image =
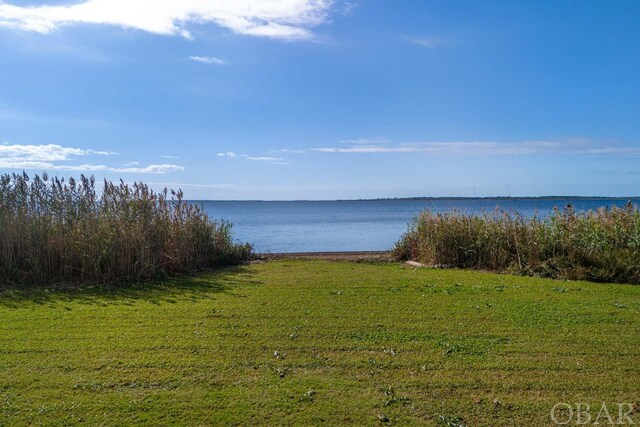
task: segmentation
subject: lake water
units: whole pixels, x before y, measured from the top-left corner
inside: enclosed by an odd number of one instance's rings
[[[435,212],[443,212],[456,209],[475,214],[500,208],[509,211],[515,210],[525,216],[549,214],[556,206],[562,208],[570,201],[576,210],[587,210],[605,206],[624,206],[630,199],[582,200],[564,199],[560,200],[514,199],[507,200],[485,199],[433,199],[427,200],[332,201],[192,201],[201,207],[214,219],[224,219],[233,223],[233,237],[239,241],[253,243],[257,253],[352,251],[376,251],[389,250],[400,237],[413,217],[425,209],[430,209]],[[637,205],[638,199],[633,200]]]

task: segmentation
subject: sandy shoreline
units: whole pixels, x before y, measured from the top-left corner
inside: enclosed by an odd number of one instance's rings
[[[256,258],[264,260],[275,259],[309,259],[338,260],[361,261],[372,259],[390,259],[390,251],[341,251],[339,252],[302,252],[280,253],[262,253],[256,254]]]

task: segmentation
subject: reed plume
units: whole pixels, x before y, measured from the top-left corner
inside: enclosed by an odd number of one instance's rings
[[[81,176],[79,180],[50,178],[45,174],[31,178],[26,174],[5,174],[0,176],[0,285],[25,285],[48,286],[60,284],[100,283],[155,279],[239,262],[248,259],[252,252],[251,245],[233,243],[228,222],[212,221],[200,208],[185,201],[182,192],[169,191],[155,192],[143,183],[128,184],[105,181],[101,191],[97,191],[94,177]]]
[[[522,274],[565,279],[636,283],[640,283],[640,210],[630,203],[625,207],[602,208],[594,211],[577,212],[569,205],[563,210],[556,209],[549,216],[525,218],[517,213],[498,210],[480,215],[472,215],[457,211],[446,213],[423,212],[416,217],[393,250],[395,257],[404,260],[411,259],[430,265],[441,265],[453,267],[512,272]]]

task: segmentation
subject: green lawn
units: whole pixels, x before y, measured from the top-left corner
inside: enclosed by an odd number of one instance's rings
[[[640,401],[640,286],[557,281],[456,270],[411,269],[395,264],[282,260],[240,267],[163,284],[145,284],[126,288],[26,293],[13,291],[0,294],[0,425],[56,424],[123,425],[131,423],[193,425],[225,423],[245,425],[308,424],[318,423],[456,425],[550,425],[549,411],[556,402],[601,404]]]

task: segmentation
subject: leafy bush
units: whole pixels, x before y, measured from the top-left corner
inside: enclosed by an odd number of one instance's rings
[[[251,245],[235,244],[230,236],[230,223],[213,221],[200,209],[184,200],[182,192],[167,191],[156,193],[143,183],[128,184],[105,181],[102,191],[97,192],[94,178],[81,177],[79,181],[50,178],[45,174],[31,178],[24,174],[0,175],[0,285],[13,284],[47,286],[58,284],[98,283],[155,279],[248,260],[252,253]]]
[[[472,215],[457,211],[437,214],[427,211],[416,217],[394,248],[395,257],[403,260],[412,259],[426,264],[510,272],[547,277],[581,280],[640,283],[640,211],[630,203],[624,208],[602,208],[598,210],[578,213],[569,205],[563,210],[555,210],[550,216],[525,218],[518,214],[497,210],[490,214]]]

